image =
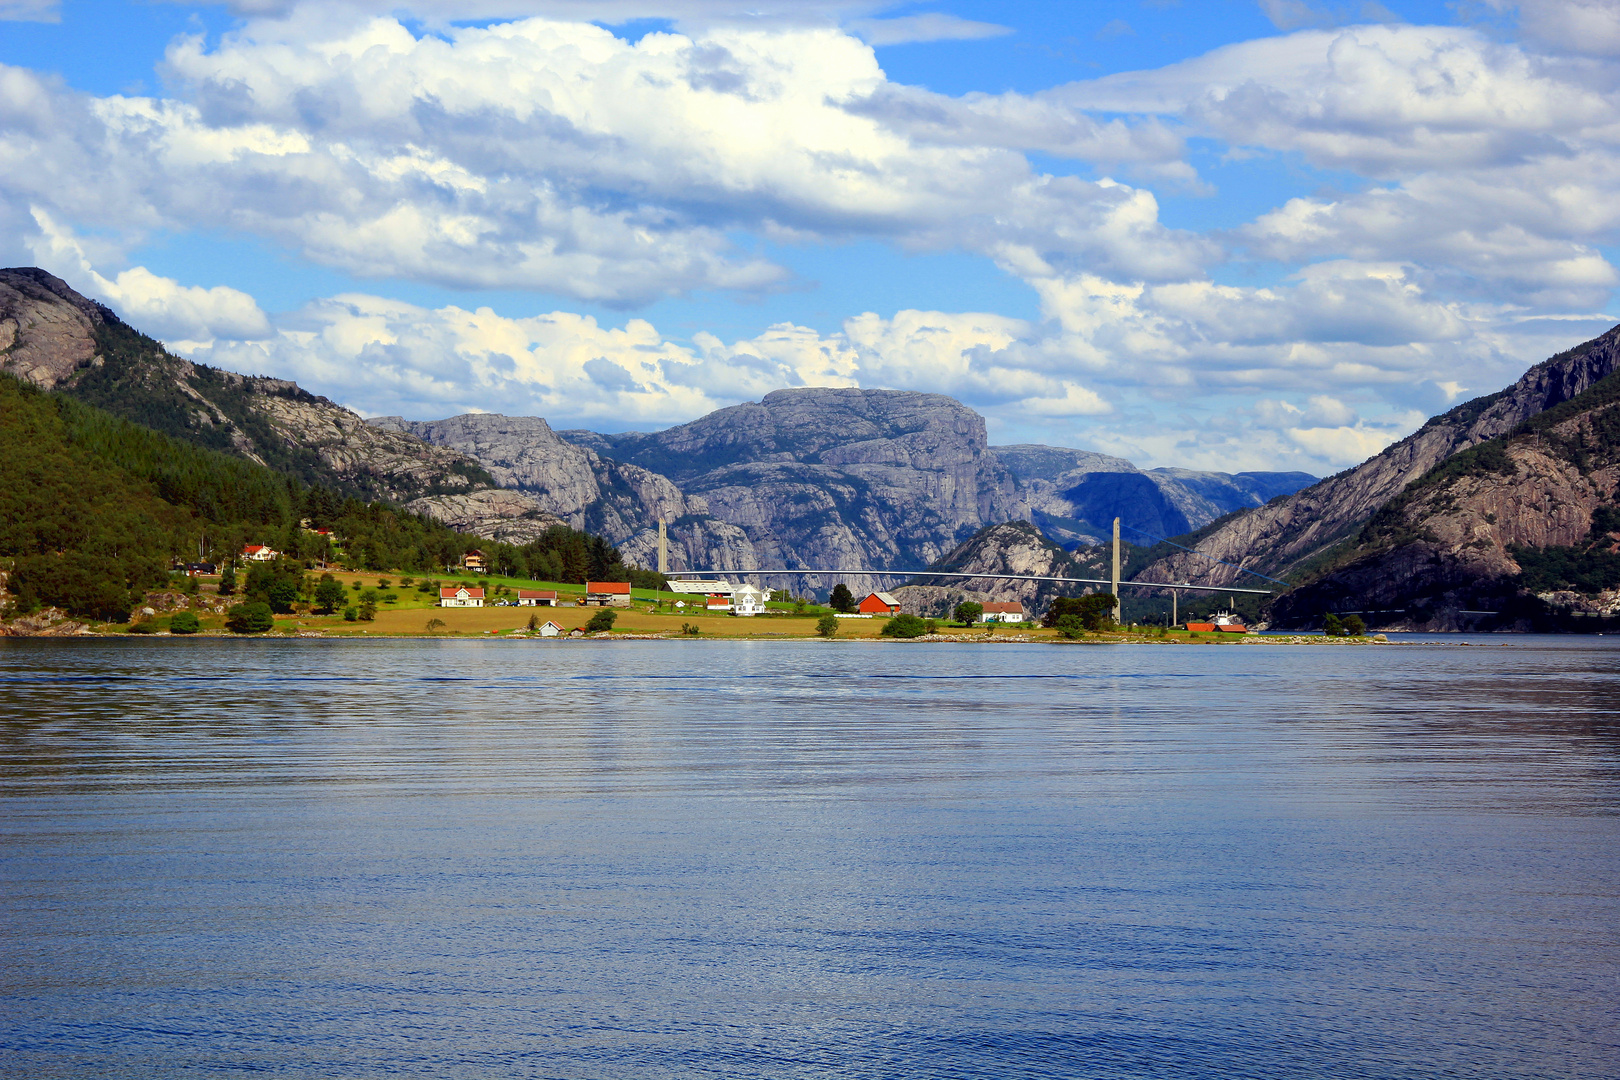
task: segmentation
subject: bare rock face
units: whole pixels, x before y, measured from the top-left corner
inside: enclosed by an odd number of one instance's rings
[[[1373,612],[1370,623],[1386,627],[1443,630],[1480,628],[1479,611],[1498,612],[1501,625],[1512,625],[1520,591],[1517,578],[1522,570],[1513,549],[1576,548],[1595,544],[1612,551],[1620,542],[1613,536],[1592,536],[1598,510],[1614,506],[1620,491],[1620,404],[1610,392],[1583,410],[1578,397],[1569,403],[1575,412],[1537,430],[1520,430],[1436,469],[1387,505],[1357,536],[1357,545],[1338,568],[1280,598],[1273,607],[1273,621],[1285,625],[1308,625],[1327,611]],[[1543,597],[1548,602],[1594,614],[1608,613],[1613,602],[1601,592],[1588,598],[1573,593]]]
[[[1359,466],[1253,511],[1233,518],[1198,540],[1197,548],[1211,557],[1278,577],[1350,536],[1410,484],[1455,454],[1510,431],[1529,418],[1576,396],[1615,371],[1620,355],[1620,326],[1599,338],[1534,367],[1514,385],[1501,392],[1469,402],[1429,421],[1423,428]],[[1183,581],[1197,584],[1228,585],[1245,576],[1239,570],[1190,555],[1175,555],[1148,566],[1139,574],[1143,579]]]
[[[37,268],[0,268],[0,369],[49,390],[97,360],[96,329],[117,317],[108,309],[76,293],[64,281]]]
[[[488,540],[513,544],[525,544],[538,539],[553,527],[566,526],[567,522],[546,510],[535,498],[520,492],[496,489],[487,489],[463,494],[444,494],[420,498],[406,504],[406,509],[435,519],[453,528]]]
[[[1015,521],[987,527],[943,558],[933,569],[964,573],[980,573],[1051,577],[1107,579],[1100,550],[1065,551],[1029,522]],[[1028,617],[1040,616],[1055,597],[1107,590],[1106,585],[1033,581],[947,578],[921,575],[893,592],[907,613],[942,617],[962,600],[1022,603]]]
[[[904,391],[812,388],[776,391],[760,401],[724,409],[666,431],[601,437],[620,460],[667,476],[712,517],[740,528],[750,541],[760,565],[862,569],[887,566],[924,567],[990,522],[1023,515],[1024,501],[1010,472],[989,452],[983,418],[950,397]],[[802,579],[807,587],[822,588],[836,579]]]
[[[479,461],[501,487],[522,491],[550,513],[583,526],[583,511],[602,496],[594,467],[597,456],[557,437],[545,420],[537,417],[509,417],[497,414],[468,414],[435,421],[409,421],[399,417],[373,417],[365,422],[376,429],[403,432],[438,447],[449,448]]]

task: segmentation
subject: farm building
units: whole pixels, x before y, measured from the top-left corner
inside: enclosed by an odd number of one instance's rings
[[[733,610],[732,597],[725,595],[717,594],[705,597],[705,610],[713,612],[729,612]]]
[[[482,607],[484,600],[484,588],[472,588],[465,586],[441,587],[439,593],[439,607]]]
[[[538,633],[543,637],[556,637],[563,633],[563,629],[557,622],[549,620],[538,628]]]
[[[900,602],[887,592],[877,591],[862,598],[857,605],[857,611],[862,614],[873,615],[898,615],[901,610]]]
[[[595,582],[587,581],[584,605],[627,607],[631,604],[631,585],[627,582]]]
[[[558,602],[558,593],[554,590],[537,590],[519,589],[517,593],[517,606],[556,606]]]

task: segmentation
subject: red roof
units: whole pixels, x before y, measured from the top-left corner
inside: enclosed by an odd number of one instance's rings
[[[720,594],[706,595],[706,606],[713,606],[730,605],[732,601],[730,597]]]
[[[556,590],[530,590],[520,589],[517,596],[521,599],[555,599],[559,596]]]
[[[597,593],[630,595],[631,587],[628,582],[595,582],[587,581],[586,586],[587,593]]]
[[[1020,602],[987,602],[982,605],[984,614],[1023,614],[1023,609]]]
[[[485,590],[481,587],[441,587],[440,592],[441,599],[456,598],[459,592],[465,591],[469,598],[483,599]]]
[[[270,552],[274,550],[266,545],[246,545],[243,549],[243,554],[256,554],[264,552]]]

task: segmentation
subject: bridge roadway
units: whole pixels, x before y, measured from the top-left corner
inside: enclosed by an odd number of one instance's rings
[[[728,568],[667,571],[665,576],[674,577],[710,574],[742,576],[755,575],[832,575],[882,577],[932,577],[1074,583],[1113,586],[1114,582],[1108,579],[987,573],[969,573],[928,570],[756,569]],[[1134,581],[1120,580],[1118,586],[1239,594],[1272,595],[1270,590]]]

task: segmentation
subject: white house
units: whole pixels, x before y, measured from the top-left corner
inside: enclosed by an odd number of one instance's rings
[[[241,557],[246,561],[264,562],[273,561],[281,554],[267,545],[245,545]]]
[[[765,591],[748,584],[744,584],[737,587],[732,594],[732,612],[739,616],[751,616],[763,613],[766,609],[766,602],[768,595]]]
[[[979,621],[986,623],[994,622],[1013,623],[1023,622],[1025,618],[1024,610],[1020,602],[988,602],[983,605],[983,612]]]
[[[557,637],[563,632],[563,628],[555,622],[549,620],[537,629],[541,637]]]
[[[517,606],[557,606],[558,600],[558,593],[554,590],[535,590],[519,589],[517,595]]]
[[[440,607],[482,607],[484,600],[484,589],[480,587],[476,588],[471,588],[464,586],[440,587]]]

